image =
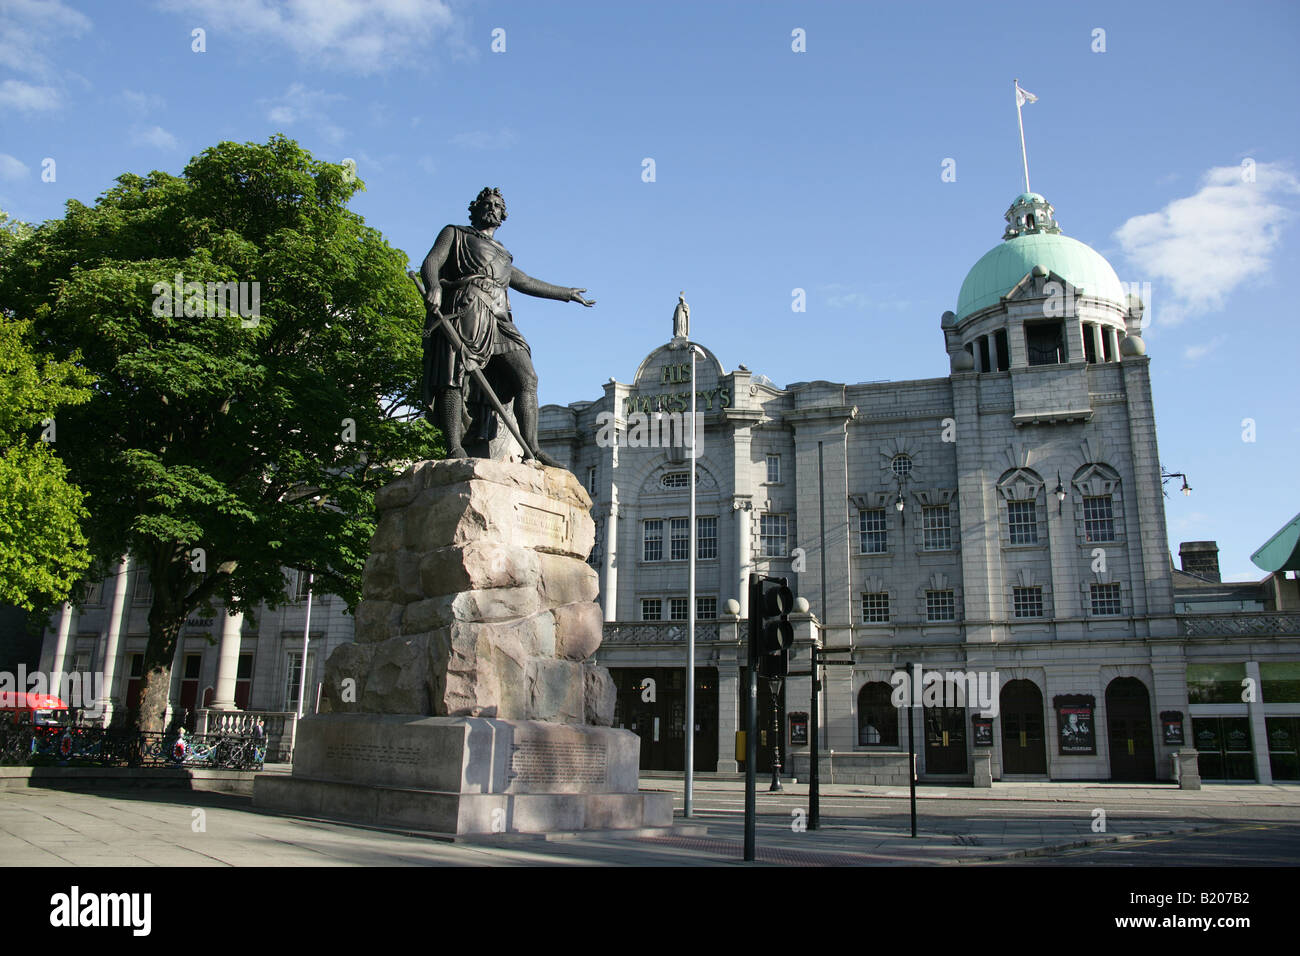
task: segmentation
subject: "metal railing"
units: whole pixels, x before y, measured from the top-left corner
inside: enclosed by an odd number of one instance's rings
[[[231,734],[189,734],[184,731],[148,732],[87,726],[58,725],[42,726],[7,721],[0,725],[0,764],[38,766],[83,767],[146,767],[222,769],[245,771],[262,770],[267,754],[267,738]]]
[[[1231,612],[1215,614],[1178,614],[1180,633],[1186,636],[1223,636],[1300,635],[1300,613],[1290,612],[1258,611],[1254,612]]]
[[[687,643],[687,623],[683,621],[660,621],[656,622],[606,622],[603,626],[602,644],[646,644]],[[695,636],[696,642],[716,642],[720,640],[719,621],[701,621],[696,623]]]
[[[255,723],[259,718],[263,721],[268,750],[267,762],[289,762],[293,750],[297,719],[296,711],[231,711],[207,709],[195,711],[195,733],[200,736],[213,735],[228,735],[245,736],[252,735]]]

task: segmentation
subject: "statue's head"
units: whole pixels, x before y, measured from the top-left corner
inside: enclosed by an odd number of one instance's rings
[[[470,223],[477,228],[492,227],[501,225],[507,217],[505,202],[498,187],[484,187],[473,201],[469,204]]]

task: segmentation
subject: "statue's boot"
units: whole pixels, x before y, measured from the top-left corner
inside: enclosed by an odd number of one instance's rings
[[[514,405],[514,411],[521,435],[527,444],[530,452],[535,460],[546,466],[559,468],[563,467],[559,462],[541,450],[537,439],[538,417],[537,394],[535,387],[517,393]]]
[[[442,432],[446,443],[445,458],[470,458],[463,445],[462,399],[460,389],[445,389],[439,394],[436,404],[436,424]]]

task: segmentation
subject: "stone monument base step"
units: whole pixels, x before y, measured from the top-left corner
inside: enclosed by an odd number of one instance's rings
[[[445,834],[536,833],[671,827],[673,820],[672,793],[638,790],[639,737],[626,729],[477,717],[440,717],[382,714],[330,714],[302,720],[296,731],[293,772],[290,776],[262,774],[255,781],[254,806],[295,815]]]
[[[661,833],[673,825],[673,797],[668,792],[606,793],[462,793],[410,789],[279,776],[260,776],[255,783],[254,806],[293,815],[393,829],[406,829],[444,835],[534,834],[596,830],[654,830]]]

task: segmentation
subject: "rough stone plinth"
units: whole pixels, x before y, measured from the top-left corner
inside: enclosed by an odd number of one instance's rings
[[[597,574],[585,561],[595,540],[589,497],[567,470],[506,461],[453,459],[418,462],[375,496],[379,519],[363,575],[363,599],[356,612],[355,643],[339,648],[326,663],[324,695],[329,711],[442,716],[472,716],[610,726],[616,691],[607,671],[588,660],[599,646],[602,629]]]

